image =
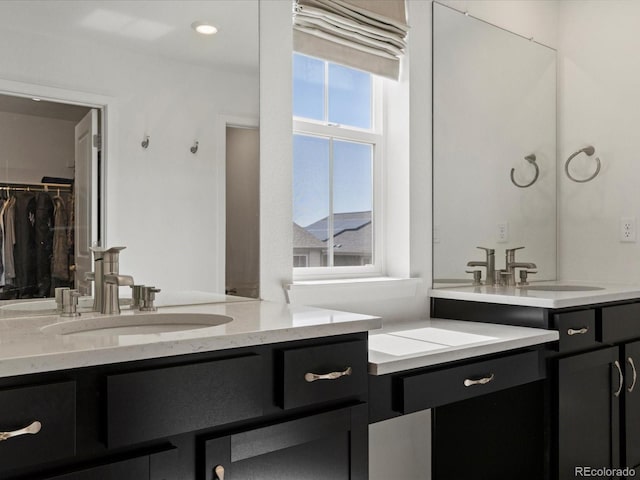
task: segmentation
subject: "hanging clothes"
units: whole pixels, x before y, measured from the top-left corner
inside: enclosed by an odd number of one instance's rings
[[[40,297],[46,297],[51,296],[51,286],[52,282],[51,273],[51,265],[53,253],[54,219],[54,204],[49,194],[45,192],[39,192],[36,197],[35,228],[36,264],[37,292],[34,293]]]
[[[58,196],[53,198],[54,208],[54,222],[53,241],[52,264],[52,276],[56,285],[60,285],[61,282],[67,282],[70,280],[69,271],[69,244],[67,235],[68,225],[68,217],[65,203],[62,197]]]
[[[36,211],[36,196],[31,192],[27,191],[16,194],[15,213],[15,236],[14,257],[16,273],[16,285],[20,298],[32,298],[37,292],[37,282],[36,243],[35,229]]]
[[[16,200],[15,196],[10,196],[8,201],[4,205],[1,213],[2,219],[2,226],[4,235],[3,254],[4,273],[5,277],[4,279],[5,285],[15,285],[15,281],[16,275],[14,249],[16,241],[15,220],[15,208]]]
[[[3,246],[4,242],[4,228],[2,212],[3,212],[5,205],[9,198],[0,198],[0,287],[3,287],[5,283],[4,266],[4,250]]]

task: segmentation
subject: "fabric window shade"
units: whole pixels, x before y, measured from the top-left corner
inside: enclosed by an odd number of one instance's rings
[[[296,0],[294,4],[293,34],[294,51],[397,80],[400,72],[400,61],[406,46],[406,37],[408,30],[404,0]]]

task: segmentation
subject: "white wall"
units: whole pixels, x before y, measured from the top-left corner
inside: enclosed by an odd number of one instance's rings
[[[109,97],[109,117],[114,128],[108,132],[107,187],[107,240],[109,245],[127,245],[121,256],[121,272],[133,275],[137,282],[157,286],[165,290],[188,290],[223,291],[224,270],[216,261],[224,247],[220,242],[220,224],[215,206],[221,200],[216,160],[216,118],[218,114],[258,117],[258,76],[234,74],[94,44],[3,31],[0,37],[0,56],[3,60],[1,79],[96,94]],[[201,143],[197,155],[192,155],[188,149],[196,138]],[[144,151],[139,145],[145,134],[150,135],[150,147]]]
[[[0,112],[0,182],[27,183],[39,183],[43,176],[50,176],[74,179],[74,171],[67,166],[70,162],[73,166],[74,158],[74,132],[75,122],[6,112]]]
[[[637,24],[640,13],[640,3],[612,0],[587,2],[566,1],[560,2],[559,31],[560,60],[559,65],[559,136],[560,222],[559,226],[561,278],[568,280],[596,280],[637,284],[640,280],[640,244],[619,242],[619,217],[640,217],[640,156],[638,129],[640,125],[640,64]],[[583,184],[574,183],[566,178],[563,171],[564,162],[570,154],[587,145],[593,145],[602,162],[602,171],[593,181]],[[575,176],[589,176],[595,169],[594,161],[583,154],[571,163]]]

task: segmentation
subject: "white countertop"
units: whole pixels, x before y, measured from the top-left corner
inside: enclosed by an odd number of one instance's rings
[[[562,308],[609,302],[628,300],[640,298],[640,286],[606,284],[595,282],[591,282],[583,284],[579,282],[539,282],[531,283],[530,287],[549,286],[575,286],[598,287],[598,290],[575,291],[557,291],[533,290],[523,287],[464,286],[431,289],[428,294],[433,298],[451,299],[480,302],[527,306],[547,308]]]
[[[369,374],[382,375],[410,369],[436,365],[449,362],[556,341],[560,338],[558,331],[533,328],[454,320],[431,319],[397,323],[392,323],[380,330],[369,333]]]
[[[366,331],[381,328],[381,320],[377,317],[302,306],[294,306],[263,301],[240,301],[236,300],[232,303],[224,303],[160,308],[158,313],[205,313],[232,316],[234,321],[222,325],[184,331],[129,335],[116,335],[89,333],[66,335],[45,334],[39,330],[44,326],[66,320],[56,316],[42,316],[7,318],[0,319],[0,377],[19,375],[136,360],[202,352]],[[79,319],[89,318],[100,315],[95,313],[84,313]],[[135,316],[135,312],[123,311],[121,316]]]

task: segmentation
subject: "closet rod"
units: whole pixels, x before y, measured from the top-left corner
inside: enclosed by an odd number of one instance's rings
[[[48,192],[52,189],[60,190],[65,189],[71,190],[74,186],[69,184],[47,183],[22,183],[4,182],[0,182],[0,190],[11,191],[23,191],[44,192]]]
[[[0,186],[12,188],[17,187],[39,187],[62,188],[72,188],[73,184],[61,183],[46,183],[42,182],[38,183],[14,182],[4,182],[0,181]]]

